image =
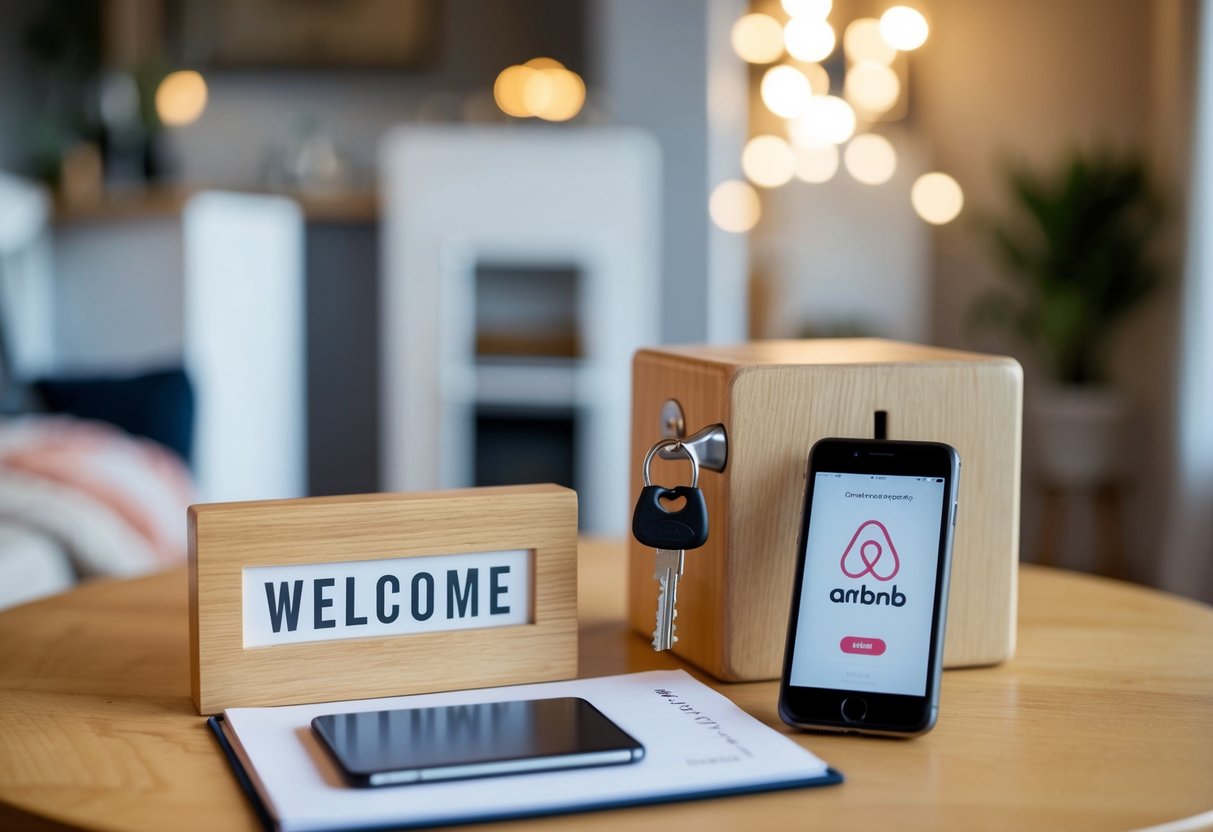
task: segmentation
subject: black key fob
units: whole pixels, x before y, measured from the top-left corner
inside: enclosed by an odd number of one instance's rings
[[[655,548],[677,550],[688,550],[702,547],[707,541],[709,532],[706,504],[703,493],[698,487],[682,486],[667,488],[656,484],[643,487],[633,515],[632,530],[634,537],[641,543]],[[676,499],[681,497],[686,499],[685,505],[677,511],[669,511],[662,504],[662,499]]]

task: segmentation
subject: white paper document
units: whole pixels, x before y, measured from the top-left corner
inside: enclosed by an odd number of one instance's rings
[[[783,735],[751,717],[723,696],[680,670],[458,692],[272,708],[239,708],[226,710],[224,732],[271,816],[284,832],[425,825],[533,815],[837,781],[827,764]],[[584,697],[645,747],[645,758],[633,764],[396,787],[360,788],[347,785],[334,761],[313,735],[310,720],[324,714],[561,697]]]

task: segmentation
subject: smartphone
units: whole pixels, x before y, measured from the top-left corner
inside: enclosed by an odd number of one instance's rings
[[[789,725],[816,730],[915,737],[930,730],[936,723],[960,460],[954,448],[944,443],[879,440],[823,439],[814,445],[809,455],[788,636],[779,697],[779,714]]]
[[[338,764],[348,782],[357,786],[380,786],[428,782],[629,763],[644,757],[644,747],[587,701],[580,698],[555,698],[325,715],[312,719],[313,731]]]

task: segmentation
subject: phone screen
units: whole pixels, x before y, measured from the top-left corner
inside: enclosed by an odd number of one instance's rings
[[[351,781],[361,785],[388,785],[631,762],[644,756],[642,746],[583,698],[555,698],[327,715],[313,719],[313,729]]]
[[[805,556],[797,625],[788,679],[792,686],[915,696],[927,695],[934,603],[940,547],[941,519],[948,488],[943,477],[934,477],[819,471],[814,474],[810,520],[804,542]]]

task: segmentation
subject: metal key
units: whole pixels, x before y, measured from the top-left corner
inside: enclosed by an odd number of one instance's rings
[[[656,566],[654,577],[660,585],[652,645],[655,651],[669,650],[677,640],[675,620],[677,616],[676,604],[678,583],[684,567],[685,551],[659,548],[656,551]]]
[[[678,582],[683,572],[686,550],[699,548],[706,542],[708,535],[706,506],[703,495],[697,486],[699,465],[693,449],[676,440],[665,440],[653,446],[646,457],[644,465],[644,485],[633,516],[633,534],[640,543],[656,548],[655,578],[660,584],[652,647],[657,651],[669,650],[677,640],[675,624]],[[665,448],[672,448],[682,452],[692,463],[692,485],[669,488],[651,484],[650,465],[655,454]],[[685,505],[677,511],[670,511],[661,502],[663,498],[685,498]]]

